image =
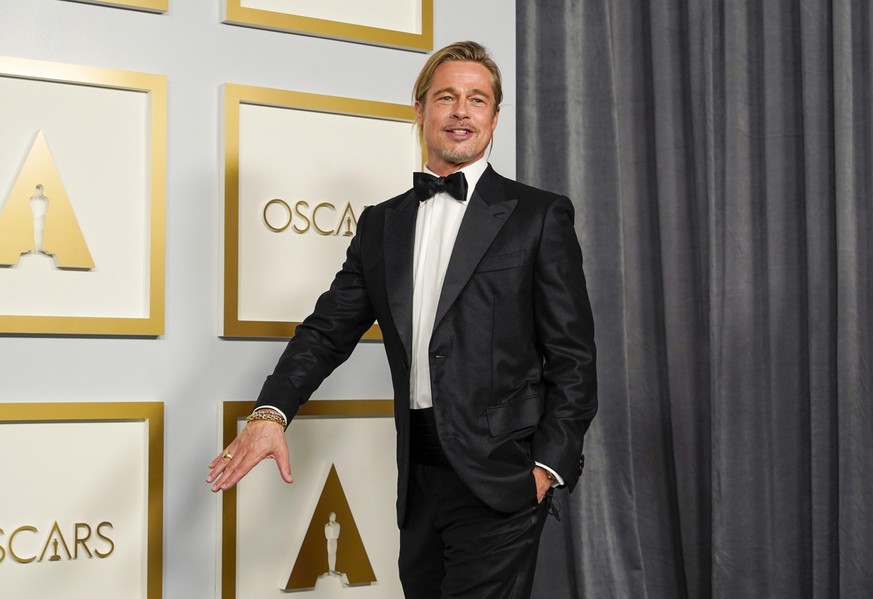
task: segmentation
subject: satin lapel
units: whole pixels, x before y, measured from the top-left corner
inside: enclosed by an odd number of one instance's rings
[[[412,192],[395,208],[386,210],[383,249],[388,302],[395,325],[406,350],[407,359],[411,359],[412,333],[413,267],[413,260],[416,219],[419,203],[415,198]]]
[[[434,325],[435,329],[458,296],[482,258],[516,206],[516,200],[499,201],[489,205],[479,193],[477,186],[477,191],[473,193],[462,222],[447,270],[437,309]]]

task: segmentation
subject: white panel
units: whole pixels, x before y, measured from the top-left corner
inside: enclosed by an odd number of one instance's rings
[[[44,316],[115,317],[148,317],[149,230],[148,95],[143,93],[42,81],[0,77],[0,128],[3,132],[3,142],[0,146],[0,203],[6,200],[38,132],[42,130],[95,265],[93,271],[67,271],[55,269],[48,256],[24,256],[15,267],[0,269],[0,313],[11,315]],[[51,202],[46,219],[51,218]]]
[[[415,133],[411,123],[309,111],[242,104],[240,108],[239,179],[239,320],[300,322],[310,313],[318,296],[327,289],[343,262],[350,238],[343,235],[348,227],[339,219],[350,202],[357,218],[364,206],[381,202],[411,187],[411,173],[420,167]],[[282,232],[271,231],[264,222],[263,209],[273,198],[282,199],[293,211],[301,200],[309,205],[292,216],[290,226]],[[312,225],[314,208],[321,203],[328,203],[335,207],[318,210],[315,220],[321,230],[334,230],[332,235],[320,235]],[[275,226],[279,228],[287,222],[288,213],[282,204],[275,208]]]
[[[393,418],[329,418],[301,417],[293,421],[287,432],[294,483],[288,485],[281,480],[274,462],[268,459],[256,467],[239,486],[237,500],[237,599],[287,599],[288,595],[282,591],[291,572],[332,463],[335,467],[378,582],[372,585],[344,588],[331,578],[320,579],[313,591],[304,594],[313,599],[347,599],[351,594],[362,599],[403,599],[397,569],[399,542],[395,506],[396,491],[395,436]]]
[[[421,0],[357,0],[353,2],[346,0],[244,0],[240,3],[244,7],[314,18],[392,30],[419,33],[421,28]]]
[[[75,599],[132,599],[146,596],[147,518],[148,424],[143,422],[21,423],[0,423],[0,467],[3,491],[0,495],[0,544],[3,596]],[[68,556],[60,539],[52,530],[56,522],[73,559]],[[91,527],[90,539],[85,528],[80,528],[77,556],[76,522]],[[36,558],[27,564],[16,561],[13,554],[24,560]],[[36,532],[29,529],[14,532],[24,526],[35,528]],[[104,521],[112,524],[104,527],[98,528]],[[60,560],[50,560],[55,553]],[[54,540],[60,541],[55,551]]]

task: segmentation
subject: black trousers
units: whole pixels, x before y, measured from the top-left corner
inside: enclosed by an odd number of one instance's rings
[[[531,591],[540,537],[547,513],[548,498],[539,504],[532,498],[529,506],[508,514],[497,512],[483,503],[470,492],[451,467],[413,463],[411,467],[410,494],[406,520],[400,532],[400,576],[406,599],[529,599]]]

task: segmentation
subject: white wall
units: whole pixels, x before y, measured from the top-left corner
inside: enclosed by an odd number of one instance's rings
[[[426,58],[424,54],[220,24],[221,0],[170,0],[170,12],[159,15],[59,0],[1,0],[0,5],[0,55],[165,74],[169,83],[166,302],[165,336],[155,339],[0,337],[0,401],[29,402],[68,401],[160,401],[165,403],[165,453],[164,598],[185,599],[215,596],[218,500],[203,481],[207,463],[219,449],[219,404],[224,400],[253,400],[283,347],[283,342],[223,340],[218,338],[219,250],[220,246],[219,211],[221,184],[219,177],[219,85],[229,82],[399,103],[409,103],[411,83]],[[462,39],[476,39],[489,47],[503,70],[505,98],[491,162],[503,175],[515,175],[515,3],[511,0],[435,0],[435,47]],[[392,397],[386,361],[380,343],[361,344],[350,359],[316,392],[319,399]],[[58,448],[58,468],[76,468],[76,464],[64,462],[63,448]]]

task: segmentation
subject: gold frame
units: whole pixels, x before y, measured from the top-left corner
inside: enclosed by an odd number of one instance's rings
[[[244,7],[241,0],[224,0],[224,23],[284,32],[295,33],[320,37],[426,52],[433,49],[433,0],[419,0],[421,4],[421,33],[414,33],[304,16],[288,13]]]
[[[163,499],[164,433],[164,404],[159,402],[51,403],[0,403],[0,423],[98,422],[143,421],[148,424],[148,432],[147,541],[147,599],[161,599],[163,583]]]
[[[128,92],[148,94],[150,100],[146,119],[150,130],[148,155],[150,176],[149,221],[149,312],[146,318],[0,315],[0,334],[42,334],[132,336],[161,336],[164,329],[166,186],[167,138],[167,79],[162,75],[6,57],[0,57],[0,77],[23,79],[105,88]]]
[[[236,541],[237,519],[237,497],[235,488],[223,492],[222,499],[221,562],[221,599],[236,599],[237,545]],[[394,417],[394,400],[310,400],[301,406],[295,418],[321,417],[326,418],[361,417]],[[227,447],[237,437],[239,421],[244,420],[253,410],[255,403],[246,401],[224,401],[223,406],[223,447]]]
[[[169,7],[169,0],[70,0],[76,2],[104,6],[132,9],[156,13],[164,13],[168,11]]]
[[[239,321],[239,171],[240,105],[246,104],[366,117],[377,119],[416,123],[416,116],[412,106],[243,85],[229,83],[224,85],[224,111],[225,115],[224,134],[224,242],[223,327],[222,336],[244,338],[291,338],[299,322],[269,321]],[[376,324],[364,334],[363,339],[382,339],[381,328]],[[425,150],[422,148],[422,165],[425,160]]]

